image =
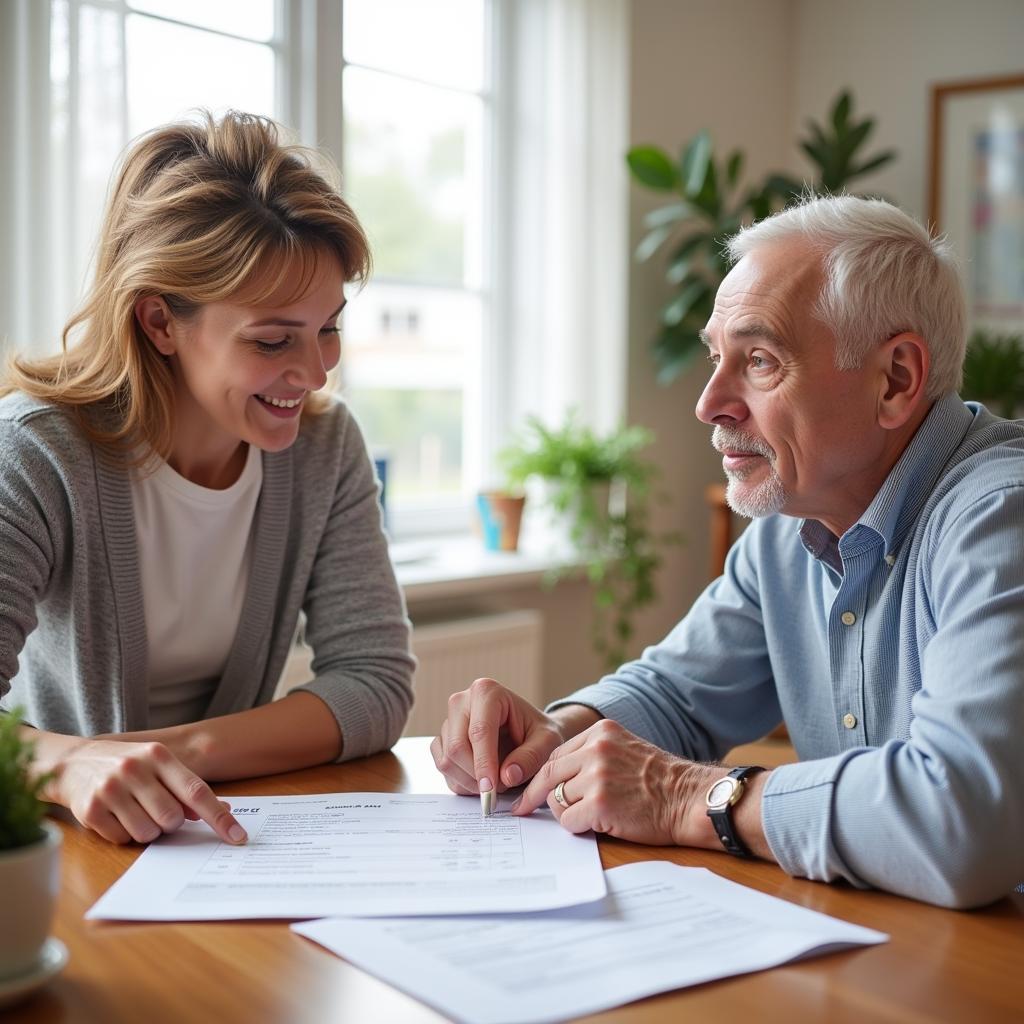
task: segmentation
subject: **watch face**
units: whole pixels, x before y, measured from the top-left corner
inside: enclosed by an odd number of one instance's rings
[[[728,804],[733,793],[737,786],[737,780],[730,777],[725,777],[714,784],[709,790],[706,799],[708,807],[724,807]]]

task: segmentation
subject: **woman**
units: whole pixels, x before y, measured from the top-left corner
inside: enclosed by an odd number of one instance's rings
[[[338,326],[346,282],[365,279],[370,260],[365,234],[314,153],[281,143],[276,126],[266,119],[233,113],[163,128],[139,139],[127,153],[105,215],[92,290],[64,332],[63,355],[13,363],[0,397],[0,697],[6,710],[21,704],[34,732],[38,770],[53,773],[44,794],[108,840],[146,842],[179,827],[185,817],[206,820],[225,841],[244,842],[244,832],[206,782],[267,774],[369,754],[390,747],[402,731],[412,699],[408,625],[382,534],[375,479],[358,427],[343,404],[316,394],[341,356]],[[271,702],[302,610],[316,678],[278,702]]]

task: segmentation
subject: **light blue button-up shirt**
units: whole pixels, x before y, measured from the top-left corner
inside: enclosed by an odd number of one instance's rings
[[[822,880],[845,879],[946,906],[975,907],[1005,895],[1024,878],[1024,421],[1003,421],[951,394],[936,403],[862,517],[837,540],[822,524],[778,515],[754,521],[729,553],[724,575],[708,588],[666,639],[615,673],[555,704],[584,703],[665,749],[695,760],[717,760],[736,745],[758,739],[784,719],[801,762],[773,770],[763,792],[762,821],[770,849],[787,873]]]

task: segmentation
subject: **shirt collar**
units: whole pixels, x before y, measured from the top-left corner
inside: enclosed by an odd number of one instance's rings
[[[967,434],[975,413],[954,392],[937,400],[860,519],[844,533],[839,546],[846,551],[848,541],[855,541],[856,534],[866,528],[882,539],[887,556],[895,552],[918,517],[948,462]],[[836,543],[830,532],[817,520],[806,520],[801,524],[800,535],[806,549],[816,558],[823,558],[835,567]]]

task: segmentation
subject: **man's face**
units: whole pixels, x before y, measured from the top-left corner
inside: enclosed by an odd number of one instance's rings
[[[699,419],[715,427],[712,443],[722,453],[730,505],[743,516],[762,516],[778,512],[821,520],[838,536],[860,517],[880,483],[873,466],[885,443],[877,418],[879,371],[870,357],[859,370],[837,370],[834,364],[835,337],[812,313],[822,283],[821,259],[802,242],[793,241],[764,246],[741,259],[722,283],[704,337],[714,370],[695,410]]]

